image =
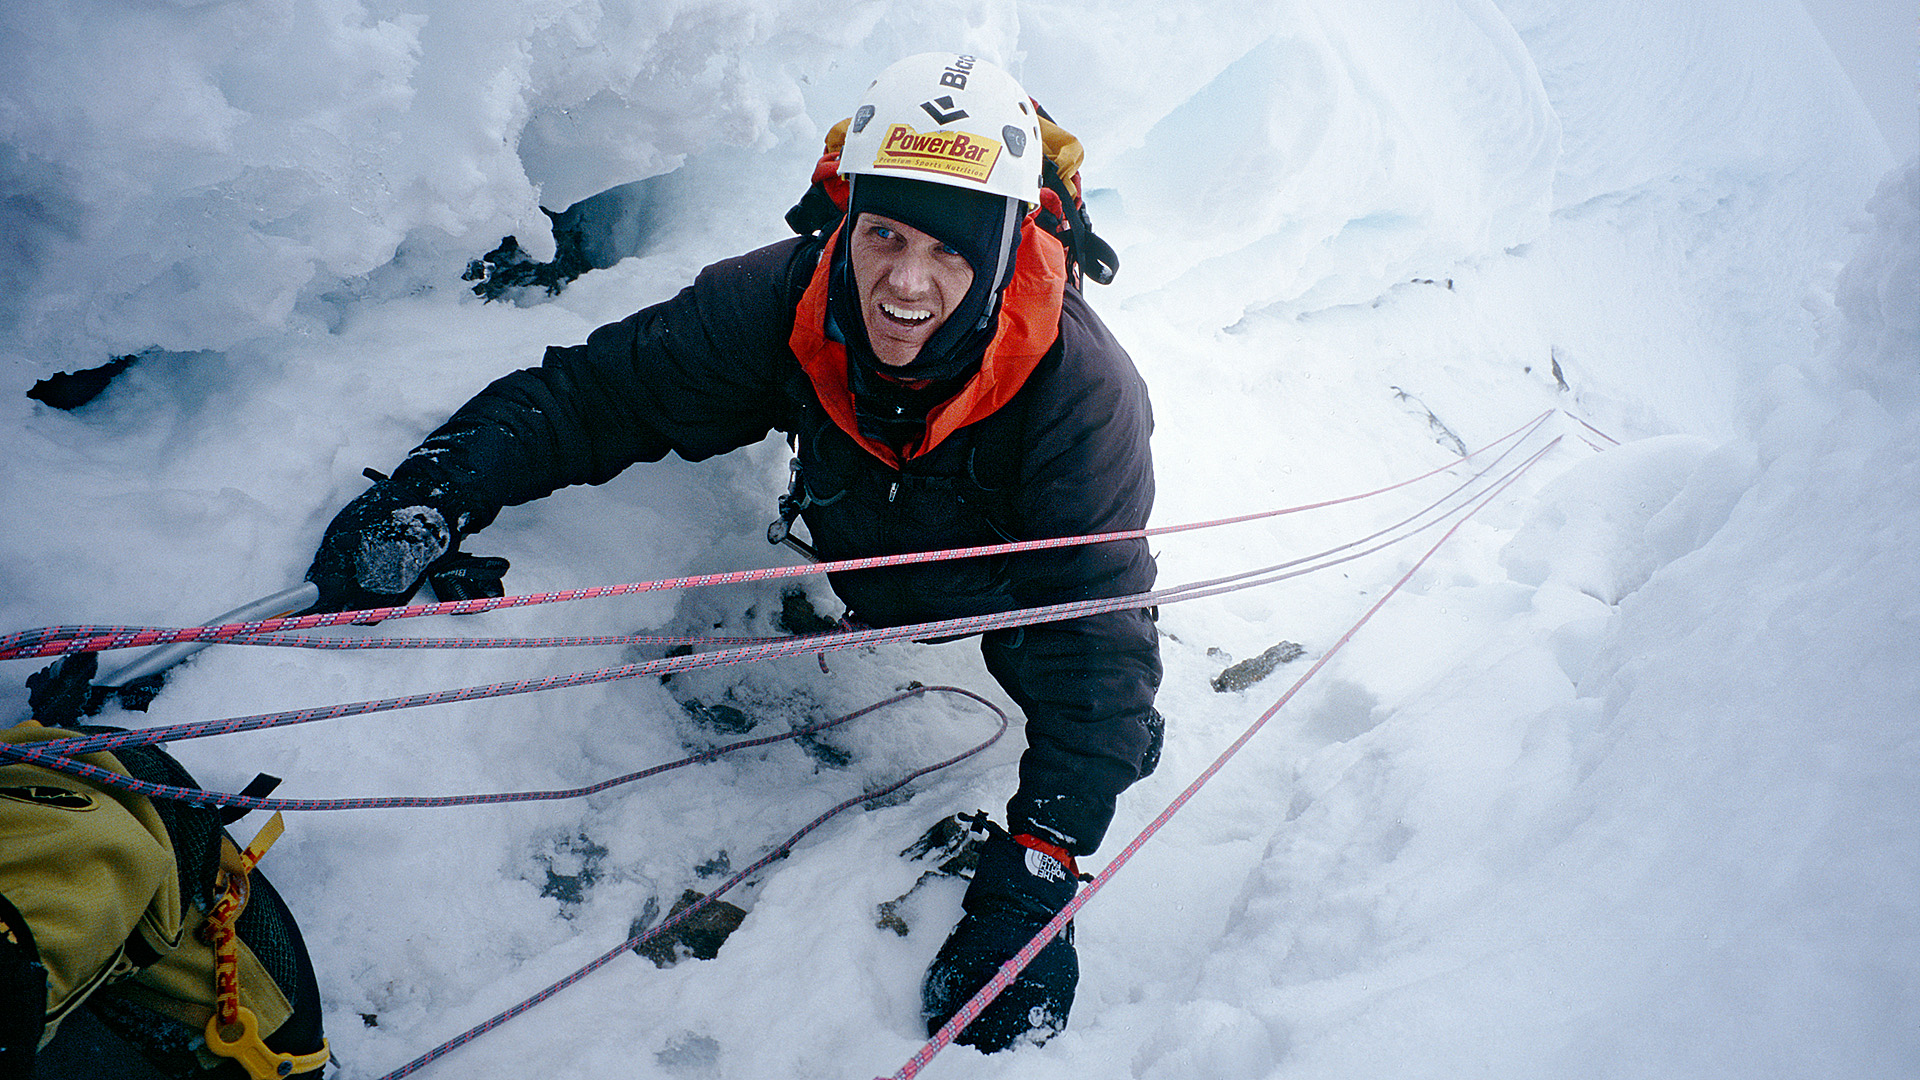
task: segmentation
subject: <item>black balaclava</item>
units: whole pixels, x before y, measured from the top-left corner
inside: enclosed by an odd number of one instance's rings
[[[857,223],[860,213],[873,212],[919,229],[957,250],[974,271],[972,283],[959,305],[908,365],[882,365],[871,351],[849,258],[850,239],[843,237],[831,269],[828,304],[830,327],[846,343],[855,415],[862,434],[895,448],[909,448],[922,438],[929,410],[954,395],[978,366],[994,334],[1001,295],[1013,272],[1023,205],[1017,200],[942,184],[875,175],[853,176],[847,221]]]
[[[849,241],[844,237],[837,250],[829,290],[829,311],[856,367],[881,372],[893,380],[946,382],[964,376],[981,358],[994,332],[1000,297],[1014,270],[1022,206],[1018,200],[944,184],[876,175],[852,176],[847,221],[856,224],[861,213],[873,212],[914,227],[957,250],[973,269],[973,281],[961,302],[909,365],[880,366],[868,342],[848,255]]]

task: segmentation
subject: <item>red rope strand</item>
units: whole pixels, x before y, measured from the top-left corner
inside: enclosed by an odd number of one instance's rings
[[[1070,537],[1048,538],[991,545],[690,576],[535,594],[273,618],[207,627],[120,627],[89,625],[40,628],[0,635],[0,660],[92,652],[184,642],[228,642],[235,638],[320,627],[449,614],[471,614],[491,610],[682,589],[767,581],[852,570],[872,569],[1155,537],[1273,518],[1367,499],[1426,480],[1509,441],[1522,439],[1554,415],[1551,410],[1458,461],[1368,492],[1294,506],[1202,522]]]
[[[1482,496],[1387,590],[1343,634],[1290,688],[1228,747],[1012,958],[892,1076],[875,1080],[911,1080],[1031,964],[1033,959],[1120,869],[1296,695],[1446,543],[1485,505],[1519,478],[1560,441],[1556,439],[1520,465]]]

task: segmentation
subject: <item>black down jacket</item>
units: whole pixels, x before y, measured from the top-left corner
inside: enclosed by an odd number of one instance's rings
[[[633,463],[658,460],[671,451],[693,462],[758,442],[775,428],[796,438],[808,503],[801,515],[821,556],[834,559],[1143,528],[1153,500],[1149,396],[1131,361],[1073,288],[1065,289],[1058,341],[1010,402],[898,468],[876,459],[831,422],[788,343],[798,303],[817,264],[821,241],[802,236],[711,266],[676,297],[594,331],[583,346],[549,348],[541,366],[501,377],[460,409],[396,470],[396,477],[444,492],[450,521],[464,511],[485,522],[497,508],[537,499],[565,485],[605,482]],[[1107,830],[1117,797],[1157,754],[1158,727],[1151,707],[1161,672],[1155,629],[1146,610],[1129,610],[984,634],[987,667],[1025,712],[1028,746],[1008,814],[1011,831],[1051,835],[1077,854],[1091,853]],[[1130,540],[1044,552],[831,575],[831,584],[860,622],[883,627],[1149,590],[1155,574],[1144,540]]]

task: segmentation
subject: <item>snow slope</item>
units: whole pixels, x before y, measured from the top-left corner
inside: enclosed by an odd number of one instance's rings
[[[1803,9],[1794,0],[1405,0],[1163,6],[1134,0],[892,3],[253,0],[227,4],[30,1],[0,9],[0,210],[3,220],[0,626],[192,622],[297,579],[331,513],[489,379],[677,289],[704,263],[778,238],[826,130],[889,59],[950,43],[1005,62],[1089,148],[1095,222],[1122,253],[1121,278],[1092,299],[1136,358],[1155,396],[1161,524],[1364,492],[1442,466],[1550,408],[1560,445],[1453,540],[1081,914],[1083,981],[1071,1028],[1048,1046],[990,1058],[950,1049],[927,1070],[938,1077],[1908,1077],[1920,1071],[1920,569],[1920,169],[1898,165]],[[753,859],[825,808],[981,738],[976,708],[926,700],[803,747],[773,748],[576,804],[301,816],[267,863],[313,945],[341,1076],[376,1078],[624,941],[640,914]],[[663,969],[626,957],[423,1075],[865,1078],[894,1072],[918,1046],[917,980],[959,905],[953,882],[916,896],[908,937],[874,928],[874,906],[904,893],[922,868],[892,857],[941,815],[1004,802],[1019,751],[1015,738],[888,805],[835,820],[765,877],[719,959]],[[291,797],[491,791],[586,784],[728,739],[683,704],[734,704],[773,729],[859,707],[916,678],[996,693],[969,643],[802,659],[174,745],[206,785],[233,788],[268,770]],[[512,559],[517,593],[784,562],[760,540],[787,458],[774,440],[718,462],[666,463],[510,511],[468,546]],[[1411,565],[1423,542],[1267,588],[1165,609],[1167,757],[1128,797],[1095,868],[1141,828]],[[614,665],[622,653],[324,653],[230,648],[179,668],[150,712],[104,719],[140,727]],[[647,180],[636,256],[521,304],[478,302],[458,275],[508,232],[545,257],[544,216],[612,185]],[[780,589],[763,585],[378,627],[393,635],[771,631]],[[1430,485],[1352,506],[1162,541],[1163,583],[1211,577],[1347,542],[1437,497]],[[154,348],[96,402],[64,414],[22,396],[35,379]],[[1219,695],[1208,680],[1283,639],[1307,651],[1263,684]],[[23,713],[25,660],[0,681],[0,711]]]

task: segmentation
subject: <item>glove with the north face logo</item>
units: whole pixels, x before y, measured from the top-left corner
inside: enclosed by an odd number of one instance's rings
[[[975,875],[963,901],[965,913],[929,967],[923,984],[922,1011],[930,1035],[936,1032],[1073,898],[1078,884],[1069,854],[1054,848],[1067,862],[996,830],[982,846]],[[1022,1042],[1041,1043],[1065,1028],[1078,979],[1078,964],[1069,923],[955,1040],[990,1053]]]

